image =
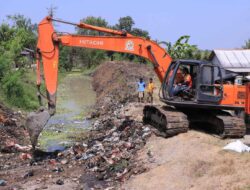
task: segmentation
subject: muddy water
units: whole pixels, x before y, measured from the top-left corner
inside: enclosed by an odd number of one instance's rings
[[[57,102],[57,111],[55,115],[51,117],[45,128],[39,138],[39,144],[41,148],[48,151],[61,150],[75,142],[80,140],[83,138],[86,131],[91,124],[91,121],[84,119],[91,110],[95,102],[95,93],[92,88],[91,83],[91,78],[82,74],[77,72],[68,74],[60,83],[58,87]]]

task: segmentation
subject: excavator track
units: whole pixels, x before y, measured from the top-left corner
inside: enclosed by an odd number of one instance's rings
[[[218,116],[216,117],[222,121],[223,121],[223,128],[220,127],[219,130],[219,134],[221,138],[243,138],[246,133],[246,126],[244,120],[244,119],[236,117],[237,116]],[[223,130],[220,130],[221,129]]]
[[[158,106],[146,105],[143,111],[144,115],[143,120],[144,123],[153,125],[158,130],[157,134],[161,136],[168,137],[170,137],[178,134],[187,132],[189,128],[189,123],[186,115],[185,114],[170,107],[166,106],[162,107]]]
[[[206,123],[214,127],[216,135],[219,135],[220,138],[242,138],[246,133],[246,126],[243,118],[240,118],[235,116],[214,114],[210,112],[204,112],[200,110],[199,112],[182,112],[175,109],[171,107],[165,106],[161,106],[145,105],[143,112],[144,113],[143,122],[147,124],[150,124],[156,128],[155,133],[158,135],[166,137],[170,137],[178,134],[187,132],[189,128],[189,122],[194,123],[196,122],[201,123]]]
[[[188,117],[189,122],[194,123],[204,123],[209,124],[210,127],[215,129],[216,136],[217,135],[218,135],[222,138],[243,138],[246,132],[246,126],[243,118],[239,118],[239,117],[229,115],[212,113],[211,111],[203,111],[199,110],[201,111],[189,112],[184,112]]]

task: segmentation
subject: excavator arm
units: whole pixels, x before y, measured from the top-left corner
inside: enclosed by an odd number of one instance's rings
[[[161,82],[162,82],[166,72],[172,60],[165,50],[161,47],[155,42],[148,39],[143,38],[131,35],[131,34],[121,31],[114,30],[106,28],[94,26],[83,23],[77,24],[59,20],[53,19],[50,17],[46,17],[39,23],[38,28],[37,58],[37,84],[39,92],[39,98],[41,95],[40,91],[41,79],[41,60],[42,60],[45,83],[47,94],[48,105],[51,115],[55,114],[56,102],[57,81],[58,75],[59,45],[60,44],[65,46],[98,49],[119,52],[128,53],[136,55],[145,58],[150,61],[153,65],[156,73]],[[74,25],[80,28],[83,28],[111,34],[113,36],[88,36],[65,34],[58,33],[54,31],[53,25],[52,21],[60,22],[62,23]]]

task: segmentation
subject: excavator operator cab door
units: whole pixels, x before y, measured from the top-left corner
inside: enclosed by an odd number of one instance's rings
[[[172,62],[167,71],[164,79],[162,85],[162,92],[163,98],[168,100],[169,98],[170,100],[172,96],[173,98],[172,90],[175,76],[174,78],[174,76],[176,72],[178,64],[177,62]]]
[[[222,75],[220,67],[210,64],[201,64],[200,67],[197,94],[197,102],[200,103],[212,103],[217,104],[222,100],[223,94],[223,90]]]
[[[196,80],[198,71],[198,67],[197,64],[190,62],[185,61],[185,62],[179,60],[177,61],[173,61],[170,66],[167,72],[166,73],[162,86],[164,99],[169,100],[173,100],[173,99],[177,100],[181,100],[180,97],[184,98],[185,100],[194,101],[196,97],[196,92],[195,94],[196,88]],[[185,84],[185,77],[183,73],[184,68],[185,69],[186,69],[188,73],[188,75],[190,75],[192,79],[192,83],[190,84]]]

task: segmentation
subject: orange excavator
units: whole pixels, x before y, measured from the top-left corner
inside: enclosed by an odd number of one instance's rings
[[[37,84],[39,92],[39,97],[44,96],[48,101],[48,108],[52,116],[55,112],[56,108],[56,99],[58,72],[59,44],[66,46],[98,49],[133,54],[144,58],[150,61],[153,65],[154,70],[162,84],[160,92],[160,100],[166,104],[164,106],[145,105],[143,122],[151,124],[160,130],[166,137],[175,135],[182,132],[187,132],[190,124],[200,123],[204,123],[208,126],[215,129],[217,134],[224,138],[229,137],[243,137],[246,132],[246,127],[250,110],[250,101],[249,96],[250,86],[247,82],[241,85],[229,83],[228,79],[224,77],[222,68],[209,62],[194,60],[173,60],[164,49],[154,41],[140,37],[134,36],[124,31],[119,31],[107,28],[95,26],[84,23],[73,23],[64,21],[50,17],[46,17],[38,25],[37,62]],[[53,22],[58,22],[75,26],[80,28],[97,31],[108,34],[104,36],[73,35],[72,34],[56,32],[53,27]],[[174,89],[179,85],[176,82],[179,75],[179,70],[187,70],[192,78],[192,86],[187,88],[177,95],[173,93]],[[43,66],[43,70],[47,95],[46,97],[40,92],[41,78],[41,63]],[[228,111],[243,112],[245,117],[240,117]]]

